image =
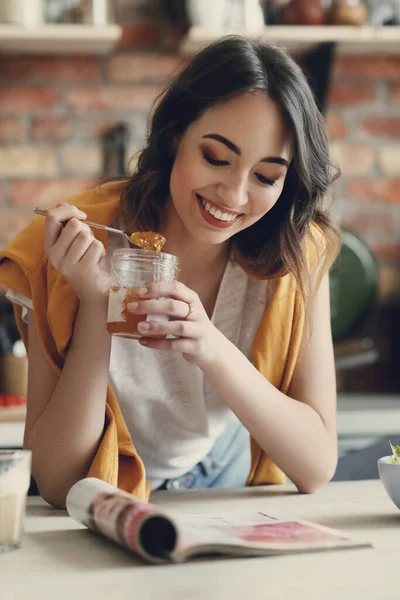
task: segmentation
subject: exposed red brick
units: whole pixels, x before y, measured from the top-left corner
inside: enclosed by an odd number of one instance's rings
[[[43,111],[52,109],[57,105],[60,99],[60,92],[51,87],[29,88],[18,88],[4,87],[0,89],[0,110],[16,113],[34,113],[38,111]]]
[[[8,200],[9,190],[9,186],[5,183],[0,183],[0,205],[6,204]]]
[[[356,179],[346,183],[346,196],[356,200],[376,202],[382,202],[392,204],[400,204],[400,179]]]
[[[34,82],[54,82],[93,81],[100,80],[101,76],[101,66],[99,60],[93,57],[50,57],[46,56],[36,57],[24,57],[12,57],[2,61],[0,72],[0,81]]]
[[[17,207],[24,206],[37,206],[46,207],[67,200],[71,197],[80,192],[94,187],[98,184],[99,180],[95,178],[68,178],[58,179],[52,178],[51,180],[47,179],[13,180],[11,186],[11,201],[12,205]]]
[[[43,141],[58,142],[68,140],[73,134],[73,121],[70,117],[58,116],[57,117],[41,118],[36,118],[32,119],[31,130],[30,134],[32,141]]]
[[[388,138],[396,138],[400,137],[400,117],[370,117],[360,120],[357,126],[357,129],[362,132],[374,136]]]
[[[19,213],[8,211],[4,209],[0,211],[0,247],[2,247],[14,238],[31,220],[32,215],[29,213]]]
[[[379,261],[391,263],[400,263],[400,243],[386,243],[384,244],[377,244],[371,245],[371,249],[374,254]]]
[[[326,121],[328,132],[330,139],[341,139],[345,137],[347,133],[347,126],[345,120],[343,116],[337,113],[332,112],[328,112],[326,116]]]
[[[389,88],[389,100],[391,104],[399,104],[400,102],[400,84],[392,84]]]
[[[181,44],[186,33],[188,28],[186,23],[162,23],[160,26],[160,45],[163,49],[168,50],[178,50]]]
[[[338,163],[343,175],[358,175],[370,173],[374,163],[374,151],[368,144],[357,144],[341,142],[334,142],[332,145],[332,154],[336,162]]]
[[[362,83],[346,83],[334,82],[329,92],[328,105],[349,106],[355,106],[375,103],[378,99],[378,92],[377,88],[374,84]]]
[[[115,10],[116,14],[116,19],[118,23],[130,23],[151,15],[156,5],[161,3],[147,0],[117,0],[119,1],[114,3],[117,5]]]
[[[342,224],[345,227],[361,235],[368,235],[372,233],[379,239],[386,240],[389,236],[396,240],[396,223],[393,217],[392,211],[368,211],[364,210],[350,215],[348,214],[343,217]]]
[[[24,135],[22,122],[19,118],[13,117],[8,117],[0,118],[0,143],[4,143],[17,142],[22,141]]]
[[[400,144],[396,144],[386,145],[381,144],[378,150],[378,162],[380,173],[385,176],[395,178],[400,178]]]
[[[80,146],[72,145],[65,145],[61,150],[62,171],[67,174],[80,177],[83,176],[100,177],[103,169],[103,154],[100,144]]]
[[[379,56],[373,57],[369,56],[359,57],[347,55],[342,57],[337,58],[334,65],[334,74],[339,76],[351,78],[382,79],[398,79],[400,70],[400,56]]]
[[[167,79],[174,73],[182,62],[182,58],[174,54],[117,54],[110,59],[107,70],[109,78],[113,81],[122,82],[138,82],[146,80],[157,82]]]
[[[111,128],[121,121],[115,118],[105,119],[76,119],[72,117],[60,116],[61,117],[35,118],[32,120],[31,137],[33,141],[60,142],[71,140],[82,140],[97,139],[107,132]]]
[[[143,48],[147,48],[156,46],[158,41],[158,29],[157,24],[153,21],[142,21],[123,25],[122,26],[122,34],[118,46],[121,48],[135,48],[139,47]]]
[[[47,177],[51,177],[56,175],[58,171],[57,157],[53,149],[47,146],[37,145],[8,144],[0,146],[0,179],[12,178],[33,177],[40,176]]]
[[[105,110],[130,110],[148,111],[160,89],[150,85],[146,86],[138,86],[122,87],[118,86],[72,87],[66,93],[66,97],[70,107],[78,111]]]

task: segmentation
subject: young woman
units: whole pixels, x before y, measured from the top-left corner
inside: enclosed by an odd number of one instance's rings
[[[84,193],[51,209],[46,218],[38,217],[1,252],[0,280],[7,285],[29,356],[28,408],[24,443],[33,453],[33,474],[43,498],[62,508],[69,487],[89,474],[145,498],[151,489],[252,485],[283,482],[286,474],[301,492],[312,492],[332,477],[337,462],[335,374],[330,326],[328,271],[338,250],[338,236],[322,206],[334,176],[323,121],[301,69],[282,51],[270,45],[230,35],[203,50],[164,90],[153,112],[148,139],[131,179]],[[129,230],[157,230],[167,238],[163,251],[180,256],[180,281],[153,284],[142,290],[141,300],[128,306],[134,314],[169,314],[170,320],[142,324],[140,341],[110,336],[106,329],[109,278],[107,260],[121,241],[88,228],[85,218]],[[173,339],[160,339],[160,334],[174,334]]]

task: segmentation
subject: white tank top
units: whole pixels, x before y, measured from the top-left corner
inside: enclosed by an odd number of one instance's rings
[[[141,346],[137,341],[113,336],[112,341],[110,363],[110,383],[118,402],[137,451],[144,463],[147,477],[154,489],[160,486],[165,479],[179,477],[204,458],[226,427],[238,418],[212,388],[200,368],[185,361],[180,354],[157,351]],[[211,320],[216,327],[250,360],[253,339],[272,292],[273,283],[249,278],[241,266],[231,258],[227,264],[222,280]],[[10,300],[22,305],[25,309],[32,308],[32,301],[10,289],[7,294]],[[106,258],[108,262],[113,249],[122,242],[120,236],[110,236],[109,247]],[[22,318],[26,318],[26,309]]]
[[[135,340],[113,337],[110,364],[110,383],[117,398],[135,446],[145,465],[147,478],[156,489],[165,479],[178,477],[189,470],[207,454],[216,440],[224,431],[227,425],[238,418],[212,388],[200,368],[186,361],[180,354],[157,351],[143,347]],[[225,270],[211,320],[222,333],[250,359],[252,343],[259,323],[264,313],[269,294],[267,282],[250,279],[240,265],[230,259]]]

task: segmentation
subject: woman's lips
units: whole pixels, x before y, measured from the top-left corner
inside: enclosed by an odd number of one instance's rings
[[[227,228],[234,224],[242,214],[238,214],[236,218],[235,218],[230,221],[222,221],[216,218],[207,211],[204,207],[202,203],[202,198],[199,194],[195,194],[199,205],[200,211],[204,219],[210,224],[216,227],[221,228]]]

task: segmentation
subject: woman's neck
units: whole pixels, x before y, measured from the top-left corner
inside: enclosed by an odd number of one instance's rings
[[[178,256],[180,260],[181,280],[192,281],[198,279],[203,279],[206,274],[217,273],[223,273],[230,253],[230,249],[231,245],[229,241],[225,243],[216,245],[208,244],[203,244],[194,239],[190,236],[180,220],[175,218],[170,218],[165,220],[161,232],[166,238],[166,242],[162,252],[173,254]]]

